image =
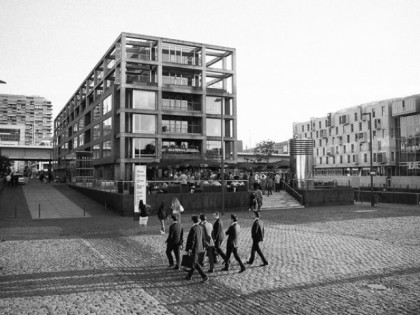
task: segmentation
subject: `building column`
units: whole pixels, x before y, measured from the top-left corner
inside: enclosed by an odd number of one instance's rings
[[[126,128],[125,113],[124,109],[126,108],[126,47],[126,38],[124,34],[122,34],[121,39],[121,69],[120,73],[121,77],[120,92],[120,130],[117,132],[120,134],[119,149],[120,157],[119,170],[119,174],[115,174],[115,177],[121,180],[125,180],[126,176],[125,171],[125,162],[126,155],[125,157],[126,147],[126,137],[124,136]]]

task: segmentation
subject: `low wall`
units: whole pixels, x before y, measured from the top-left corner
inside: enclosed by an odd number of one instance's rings
[[[349,187],[329,189],[303,190],[297,190],[303,197],[303,202],[305,207],[317,206],[328,205],[345,205],[354,203],[354,195],[353,188]]]
[[[399,204],[420,205],[420,193],[415,193],[397,192],[373,191],[374,199],[374,203],[392,203]],[[371,191],[355,190],[354,193],[354,199],[357,201],[366,202],[370,203],[371,199]]]
[[[390,177],[389,183],[386,176],[373,176],[373,186],[379,188],[387,187],[405,189],[420,189],[420,176],[394,176]],[[370,176],[315,176],[314,179],[321,181],[336,181],[339,186],[350,186],[354,188],[365,187],[370,187]]]
[[[172,198],[177,197],[184,208],[186,213],[195,213],[199,212],[208,213],[216,211],[221,211],[221,192],[204,192],[200,193],[172,193],[148,194],[146,198],[146,203],[152,206],[152,215],[156,215],[157,209],[161,202],[165,204],[165,209],[169,210],[171,205]],[[121,194],[110,192],[100,191],[83,187],[70,185],[70,187],[99,202],[106,205],[119,213],[123,216],[130,216],[134,215],[134,195],[125,194]],[[249,197],[250,193],[246,191],[240,191],[236,192],[225,192],[224,197],[225,211],[230,211],[244,209],[248,209]]]

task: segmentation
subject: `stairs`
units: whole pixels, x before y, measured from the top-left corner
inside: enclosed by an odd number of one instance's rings
[[[266,193],[263,197],[263,204],[261,209],[262,211],[267,210],[291,209],[300,209],[305,207],[302,205],[295,199],[285,191],[281,190],[280,192],[273,192],[273,194],[269,196],[267,196],[267,191]]]

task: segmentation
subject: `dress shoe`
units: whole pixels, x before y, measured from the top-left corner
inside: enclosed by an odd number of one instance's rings
[[[189,280],[193,279],[191,278],[193,277],[188,276],[184,279]]]
[[[171,264],[166,268],[170,269],[174,267],[174,266],[175,265]]]
[[[261,267],[269,265],[268,264],[268,262],[264,262],[264,263],[260,265]]]
[[[204,283],[208,281],[209,279],[209,277],[205,276],[207,277],[203,278],[202,282]]]
[[[208,273],[213,273],[215,271],[211,270],[208,270]]]
[[[220,270],[224,271],[228,271],[229,269],[225,267]]]
[[[174,265],[176,266],[172,269],[176,270],[180,270],[180,269],[179,265]]]
[[[240,273],[244,272],[246,269],[247,268],[240,268],[242,269],[238,272]]]
[[[252,265],[253,263],[254,262],[246,261],[246,264],[248,264]]]

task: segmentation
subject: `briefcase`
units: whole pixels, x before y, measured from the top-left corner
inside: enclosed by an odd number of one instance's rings
[[[188,254],[184,254],[182,257],[181,264],[182,267],[188,268],[192,268],[193,264],[193,256]]]

